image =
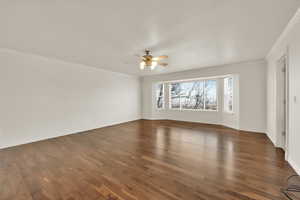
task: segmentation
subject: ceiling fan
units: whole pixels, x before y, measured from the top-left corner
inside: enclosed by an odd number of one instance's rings
[[[142,61],[140,63],[140,69],[143,70],[146,68],[150,68],[150,70],[154,70],[157,65],[159,65],[165,67],[169,64],[168,63],[164,63],[160,62],[161,60],[166,59],[169,57],[165,55],[154,57],[151,55],[151,51],[149,49],[145,49],[145,55],[143,56],[141,56]]]

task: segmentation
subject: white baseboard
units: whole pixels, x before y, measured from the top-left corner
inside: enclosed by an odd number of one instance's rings
[[[271,135],[267,132],[266,134],[270,140],[274,147],[277,147],[276,143],[272,137],[269,136]]]
[[[289,163],[299,176],[300,174],[300,167],[295,163],[297,162],[292,161],[294,160],[289,157],[288,160]]]
[[[112,126],[124,123],[140,120],[142,118],[132,118],[134,119],[122,120],[109,123],[104,123],[96,127],[92,127],[88,129],[80,129],[75,131],[67,132],[62,132],[53,136],[48,137],[44,137],[42,136],[38,138],[33,138],[9,144],[5,145],[0,145],[0,150],[3,149],[12,147],[22,145],[31,143],[45,140],[50,139],[56,138],[64,136],[76,134],[101,128]]]

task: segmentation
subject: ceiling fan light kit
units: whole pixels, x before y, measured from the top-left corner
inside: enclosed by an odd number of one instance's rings
[[[160,60],[168,58],[168,56],[162,56],[154,57],[151,55],[151,51],[148,49],[145,50],[145,55],[141,57],[142,61],[140,63],[140,69],[143,70],[147,68],[149,69],[150,67],[150,70],[154,70],[156,67],[156,66],[160,65],[165,67],[169,64],[165,63],[161,63],[159,62]]]
[[[146,64],[143,60],[140,64],[140,69],[143,70],[145,69],[145,64]]]

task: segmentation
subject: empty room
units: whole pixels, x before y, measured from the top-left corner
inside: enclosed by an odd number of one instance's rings
[[[0,5],[0,200],[300,200],[300,0],[143,0],[97,0],[43,0],[1,0]]]

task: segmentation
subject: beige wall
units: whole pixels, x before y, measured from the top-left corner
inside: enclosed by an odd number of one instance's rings
[[[141,115],[141,104],[140,81],[138,77],[131,76],[84,66],[17,52],[8,50],[0,50],[0,148],[21,144],[78,132],[132,120],[140,119]]]

